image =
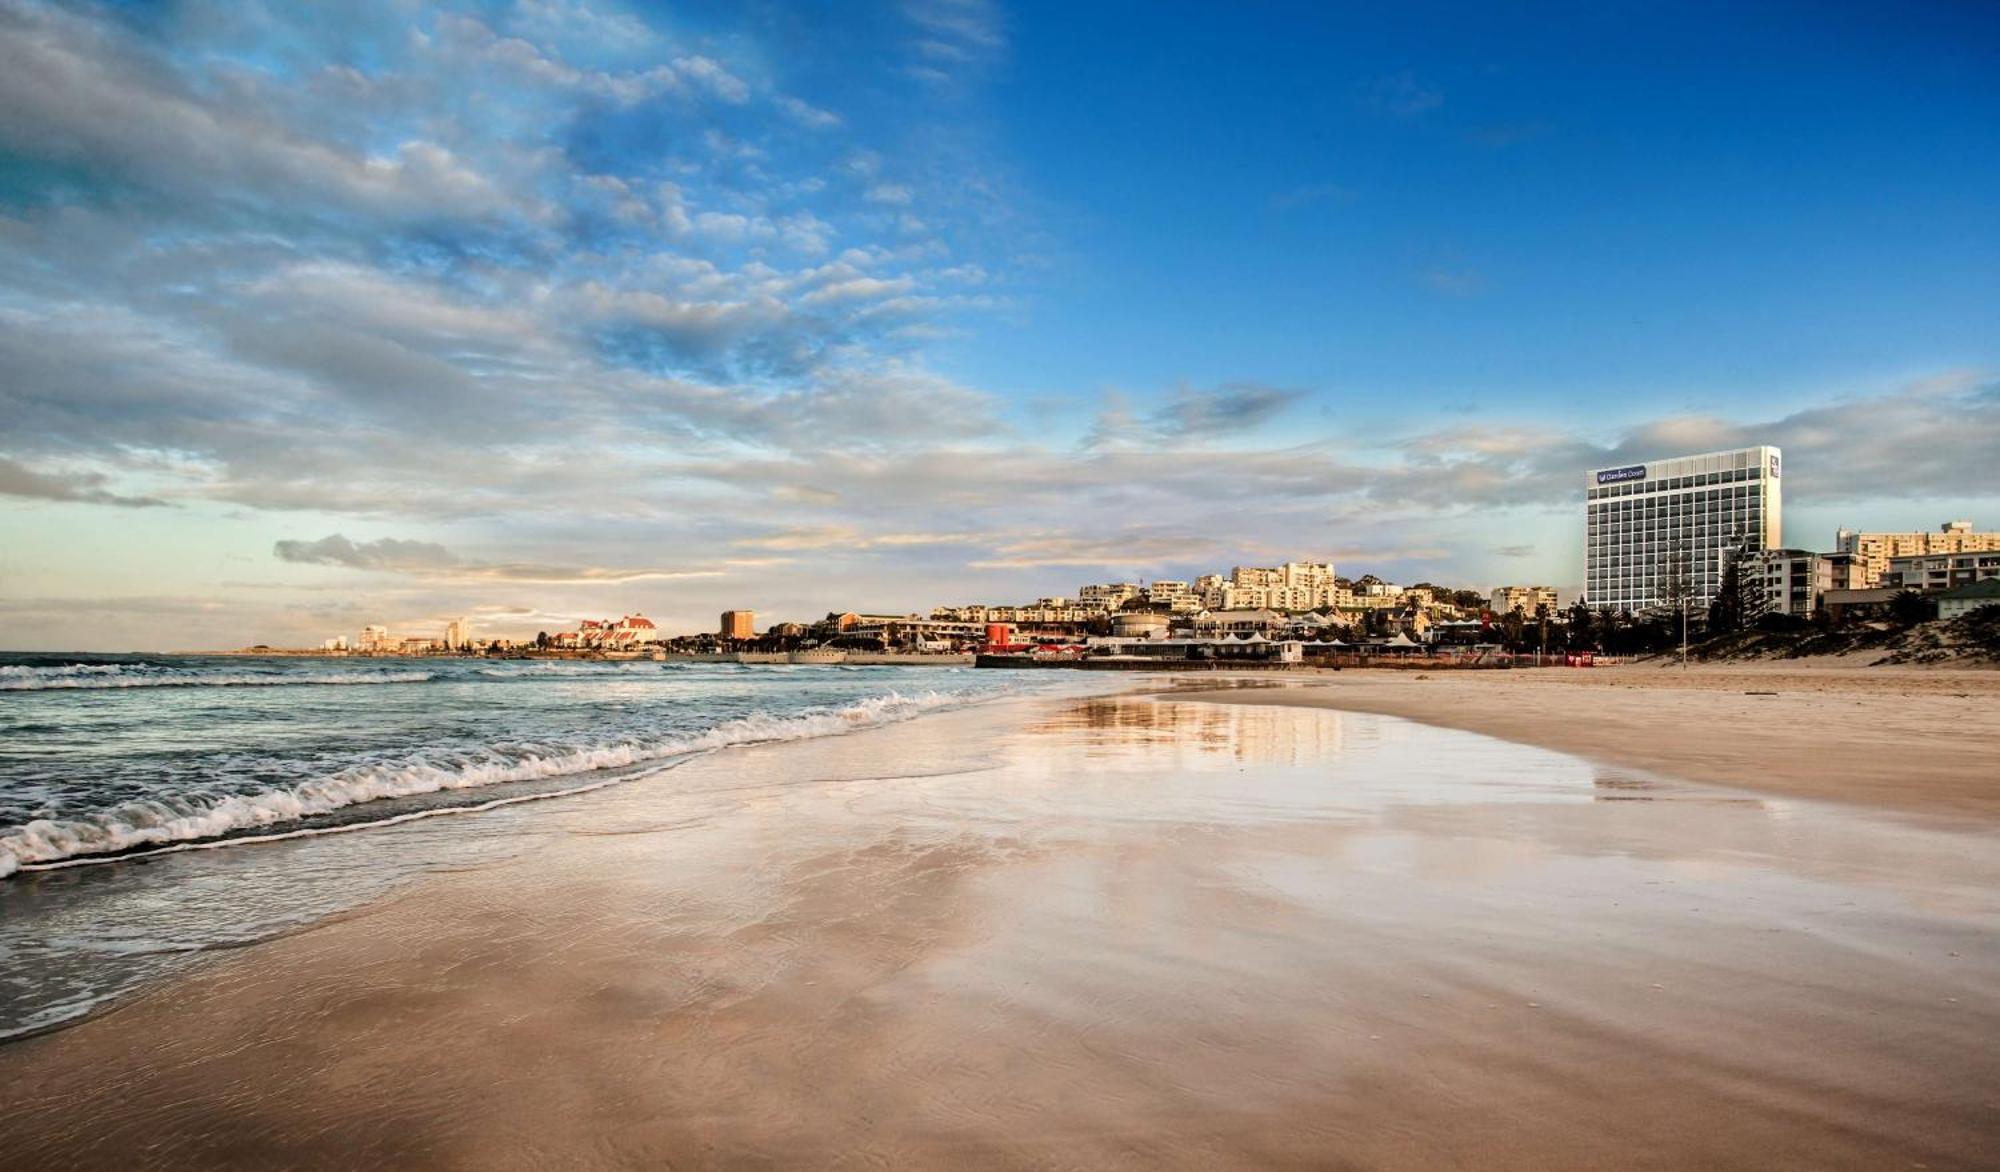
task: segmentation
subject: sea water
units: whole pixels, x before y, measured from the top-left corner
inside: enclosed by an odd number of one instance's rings
[[[836,735],[1022,691],[1075,686],[1068,673],[1004,673],[945,668],[482,660],[0,655],[0,1039],[38,1031],[70,1020],[206,951],[272,938],[368,900],[425,871],[480,864],[531,849],[548,827],[542,808],[557,800],[664,774],[693,756],[749,743]]]

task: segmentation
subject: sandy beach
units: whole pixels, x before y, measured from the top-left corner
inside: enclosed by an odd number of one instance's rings
[[[2000,818],[2000,777],[1991,756],[2000,739],[2000,670],[1867,667],[1846,662],[1811,661],[1680,666],[1652,663],[1606,668],[1487,672],[1355,671],[1318,673],[1311,687],[1208,695],[1211,700],[1324,706],[1396,716],[1540,746],[1676,778],[1771,793],[1951,817]]]
[[[827,740],[731,749],[651,780],[506,815],[541,820],[543,845],[504,862],[431,876],[314,929],[237,951],[81,1025],[0,1048],[0,1146],[50,1166],[822,1167],[1979,1168],[2000,1143],[2000,858],[1976,748],[1991,745],[1992,691],[1762,673],[1697,675],[1669,687],[1634,670],[1429,679],[1357,672],[1174,696],[1004,702]],[[1874,761],[1887,747],[1956,731],[1967,741]]]

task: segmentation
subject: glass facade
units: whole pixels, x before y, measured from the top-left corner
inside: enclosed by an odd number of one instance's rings
[[[1780,547],[1780,452],[1775,447],[1763,446],[1590,471],[1586,479],[1586,598],[1590,605],[1637,612],[1673,602],[1680,584],[1701,608],[1717,592],[1729,550],[1759,551]]]

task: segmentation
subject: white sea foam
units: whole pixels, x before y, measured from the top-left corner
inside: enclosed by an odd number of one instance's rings
[[[704,732],[645,741],[512,756],[491,749],[480,759],[440,766],[418,761],[351,768],[289,788],[203,799],[164,797],[139,800],[74,821],[39,820],[0,832],[0,879],[21,870],[45,870],[92,861],[91,857],[174,844],[188,844],[332,812],[371,801],[616,769],[743,744],[803,739],[847,733],[986,698],[934,692],[908,696],[892,691],[843,707],[783,716],[755,714],[730,721]]]
[[[0,666],[0,691],[91,690],[161,687],[333,686],[426,682],[434,678],[434,673],[419,671],[274,674],[206,673],[147,665],[79,664],[51,666]]]

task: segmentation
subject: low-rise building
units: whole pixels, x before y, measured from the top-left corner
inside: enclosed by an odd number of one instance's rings
[[[1112,616],[1111,623],[1112,635],[1119,638],[1148,639],[1166,638],[1172,623],[1167,615],[1149,611],[1125,611]]]
[[[1518,609],[1525,615],[1534,617],[1539,607],[1546,607],[1551,614],[1560,609],[1559,591],[1549,586],[1501,586],[1494,589],[1490,596],[1490,608],[1493,613],[1499,615],[1509,614]]]
[[[1269,609],[1207,611],[1196,616],[1192,624],[1197,635],[1245,634],[1268,634],[1282,629],[1288,621],[1284,615]]]
[[[1078,591],[1078,603],[1081,608],[1103,612],[1118,610],[1124,603],[1140,594],[1140,586],[1135,583],[1114,583],[1102,585],[1084,585]]]
[[[1943,620],[1955,619],[1976,610],[1989,607],[2000,607],[2000,577],[1986,577],[1944,592],[1937,597],[1938,617]]]
[[[1881,584],[1928,593],[1940,592],[1959,586],[2000,576],[2000,549],[1992,552],[1974,551],[1910,555],[1890,558]]]
[[[1298,663],[1303,659],[1305,644],[1295,640],[1273,640],[1260,635],[1182,638],[1139,638],[1095,637],[1088,640],[1089,655],[1099,657],[1157,661]]]
[[[1865,563],[1855,554],[1818,552],[1782,548],[1744,553],[1739,570],[1740,583],[1756,611],[1807,618],[1820,609],[1828,591],[1855,591],[1867,587]]]
[[[1155,580],[1146,587],[1144,596],[1147,602],[1155,606],[1164,607],[1172,613],[1193,613],[1203,608],[1201,598],[1186,580]]]

